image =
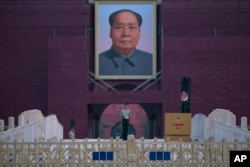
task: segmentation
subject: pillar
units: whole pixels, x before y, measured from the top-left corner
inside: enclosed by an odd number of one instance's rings
[[[14,117],[9,117],[8,120],[8,129],[13,129],[14,127]]]
[[[3,132],[4,130],[4,120],[2,119],[0,119],[0,132]]]
[[[248,122],[247,117],[241,117],[241,128],[245,130],[248,130]]]
[[[128,162],[127,166],[130,167],[136,167],[137,164],[135,163],[137,162],[136,149],[135,136],[133,135],[128,135],[127,142],[127,156],[128,160],[127,164]]]
[[[23,116],[22,114],[18,116],[18,126],[23,126],[24,124],[24,114]]]

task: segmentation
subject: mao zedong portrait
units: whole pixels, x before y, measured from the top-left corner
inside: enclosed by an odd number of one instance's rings
[[[152,58],[153,58],[152,54],[136,48],[137,45],[140,39],[140,30],[142,22],[142,18],[141,15],[131,10],[124,9],[116,11],[109,16],[110,31],[109,35],[112,41],[112,45],[109,50],[107,50],[99,54],[99,74],[102,75],[152,75],[152,65],[153,67]]]

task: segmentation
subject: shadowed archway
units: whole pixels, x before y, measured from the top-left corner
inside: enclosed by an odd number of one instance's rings
[[[145,103],[141,102],[139,103],[129,104],[132,110],[132,115],[136,116],[135,117],[133,122],[133,120],[130,121],[131,125],[135,128],[136,137],[141,137],[150,138],[159,137],[157,138],[163,137],[162,130],[163,132],[163,120],[162,103]],[[120,113],[122,104],[109,104],[88,104],[88,114],[91,119],[89,122],[89,127],[92,127],[91,134],[90,136],[94,138],[100,137],[107,138],[111,138],[111,132],[112,128],[117,122],[121,121]],[[122,91],[133,90],[138,87],[129,83],[123,83],[125,84],[120,84],[113,86],[116,90]],[[140,88],[136,90],[141,91]],[[142,100],[144,99],[140,99],[140,101]],[[140,130],[137,129],[144,129]]]
[[[116,124],[116,123],[121,121],[121,117],[120,112],[122,110],[123,106],[123,104],[111,104],[107,106],[102,113],[100,120],[99,127],[99,136],[106,139],[111,137],[112,131],[112,130]],[[136,104],[129,104],[128,107],[131,110],[130,125],[134,127],[134,132],[133,132],[136,136],[137,137],[143,137],[147,138],[149,137],[144,135],[147,134],[148,134],[148,126],[144,126],[144,125],[148,125],[148,121],[147,116],[144,110],[140,105]]]
[[[94,138],[100,137],[103,138],[110,138],[111,136],[112,127],[118,122],[121,121],[120,113],[121,105],[123,104],[90,104],[88,105],[89,113],[89,121],[90,133],[89,137]],[[162,108],[162,104],[158,103],[143,103],[139,104],[132,104],[134,105],[142,109],[140,109],[144,114],[145,115],[144,119],[139,115],[140,116],[137,115],[137,118],[141,120],[141,122],[145,122],[140,124],[146,131],[140,132],[139,131],[137,127],[132,123],[134,122],[130,123],[134,126],[135,129],[136,137],[139,138],[143,136],[146,138],[152,138],[156,137],[161,138],[163,137],[162,131],[164,127],[163,128]],[[116,119],[107,115],[105,113],[106,110],[112,111],[111,115],[116,115]],[[105,114],[108,119],[109,117],[111,120],[102,119],[103,115],[105,118]],[[132,110],[133,113],[135,113],[135,110]]]
[[[116,137],[120,138],[122,134],[122,125],[120,120],[119,122],[118,122],[112,127],[111,132],[111,137],[116,138],[118,138]],[[136,132],[134,127],[131,123],[130,125],[129,123],[128,134],[132,134],[136,135]]]

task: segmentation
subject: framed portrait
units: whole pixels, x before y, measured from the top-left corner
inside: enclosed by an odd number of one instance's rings
[[[152,79],[156,78],[156,19],[156,0],[96,0],[95,3],[95,75],[96,79],[110,80],[129,79]]]

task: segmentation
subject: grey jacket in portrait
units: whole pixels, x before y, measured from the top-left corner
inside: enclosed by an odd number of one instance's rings
[[[111,47],[110,49],[99,54],[99,75],[152,75],[153,73],[153,62],[152,58],[153,58],[152,54],[149,53],[141,50],[135,49],[133,53],[127,58],[121,55],[117,52]]]

